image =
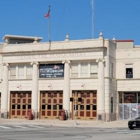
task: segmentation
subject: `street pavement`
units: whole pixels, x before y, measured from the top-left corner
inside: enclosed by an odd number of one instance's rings
[[[47,120],[38,119],[34,120],[18,119],[0,119],[0,125],[4,124],[8,124],[23,125],[40,125],[51,126],[68,127],[84,127],[101,128],[128,128],[128,124],[127,126],[128,121],[124,120],[120,120],[108,122],[99,121],[83,120],[64,120],[66,121],[58,120],[51,120],[45,119]]]
[[[102,139],[107,140],[139,140],[140,136],[140,130],[130,130],[127,128],[107,128],[81,127],[67,127],[53,126],[43,125],[28,124],[30,123],[26,124],[19,123],[17,124],[12,123],[10,124],[0,124],[0,140],[56,140],[54,139],[61,140],[63,139],[66,140],[104,140]]]
[[[129,130],[127,126],[127,121],[115,121],[109,122],[95,121],[75,120],[69,120],[65,121],[57,120],[34,120],[14,119],[0,119],[0,140],[28,140],[56,140],[54,139],[60,140],[64,139],[65,140],[72,140],[70,139],[79,140],[107,140],[135,140],[139,140],[140,136],[140,129],[134,130]]]

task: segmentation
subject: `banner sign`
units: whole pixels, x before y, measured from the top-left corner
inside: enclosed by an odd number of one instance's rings
[[[53,78],[60,77],[64,77],[64,64],[40,64],[39,67],[39,78]]]

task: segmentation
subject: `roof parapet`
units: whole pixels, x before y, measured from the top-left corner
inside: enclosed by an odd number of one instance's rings
[[[5,35],[3,38],[4,41],[5,39],[5,43],[6,45],[11,44],[16,44],[29,43],[36,43],[42,40],[42,38],[40,37],[24,36],[12,35]]]

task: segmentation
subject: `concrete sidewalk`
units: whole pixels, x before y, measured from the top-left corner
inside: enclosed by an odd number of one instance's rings
[[[0,125],[4,124],[8,124],[23,125],[40,125],[53,126],[70,127],[85,127],[102,128],[128,128],[127,123],[129,122],[127,121],[119,121],[121,120],[117,121],[107,122],[98,121],[78,120],[74,121],[76,120],[68,120],[64,121],[58,120],[32,120],[16,119],[0,119]]]

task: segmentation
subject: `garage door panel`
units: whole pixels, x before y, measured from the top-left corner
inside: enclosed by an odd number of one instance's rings
[[[95,120],[96,118],[96,114],[97,106],[96,108],[97,98],[96,91],[73,91],[72,95],[73,99],[72,106],[72,118],[75,119],[75,117],[78,119],[85,120]],[[77,112],[77,115],[75,116],[75,108]],[[75,107],[76,105],[76,109]]]
[[[10,118],[17,118],[21,119],[25,118],[23,119],[27,118],[27,113],[28,109],[31,109],[31,91],[23,91],[25,92],[21,91],[17,91],[13,92],[14,91],[10,92]]]
[[[63,108],[63,92],[61,91],[44,91],[40,92],[40,108],[41,106],[40,111],[40,119],[58,119],[59,117],[59,113]]]

